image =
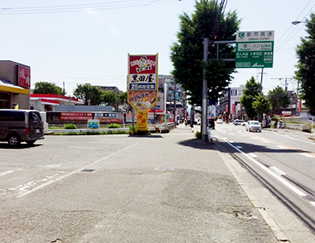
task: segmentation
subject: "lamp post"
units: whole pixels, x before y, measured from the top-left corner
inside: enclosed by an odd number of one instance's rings
[[[297,25],[301,23],[308,23],[304,21],[293,21],[292,23],[293,25]]]

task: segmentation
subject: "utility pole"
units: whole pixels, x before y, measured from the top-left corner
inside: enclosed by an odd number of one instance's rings
[[[204,67],[203,69],[203,80],[202,99],[202,141],[206,141],[208,140],[207,127],[207,89],[208,91],[206,76],[206,71]],[[208,62],[208,54],[209,40],[208,38],[204,38],[204,45],[203,62],[206,63]]]
[[[273,79],[277,79],[281,81],[282,80],[286,81],[285,82],[285,91],[287,91],[288,87],[287,88],[288,84],[288,79],[290,81],[294,79],[292,78],[286,78],[283,77],[279,78],[270,78]]]
[[[173,90],[174,98],[174,125],[176,126],[177,125],[176,122],[177,124],[176,119],[176,83],[174,83],[174,92]]]

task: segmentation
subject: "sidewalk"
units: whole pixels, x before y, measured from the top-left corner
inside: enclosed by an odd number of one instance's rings
[[[111,184],[122,183],[126,189],[115,186],[118,199],[113,206],[109,201],[106,207],[112,209],[108,212],[111,216],[100,222],[95,230],[85,235],[81,242],[194,242],[225,242],[246,243],[277,242],[275,235],[282,240],[287,239],[274,224],[274,231],[267,225],[262,216],[248,198],[228,167],[221,154],[215,146],[195,139],[194,134],[189,126],[180,125],[168,134],[153,134],[152,136],[134,137],[128,138],[137,141],[138,152],[127,150],[119,157],[119,161],[129,161],[120,167],[124,176],[115,177],[104,174],[104,177],[111,177]],[[118,157],[109,160],[108,170],[114,169]],[[132,179],[126,177],[127,170],[132,175]],[[106,194],[111,195],[110,188],[108,188]],[[96,184],[94,180],[89,182]]]

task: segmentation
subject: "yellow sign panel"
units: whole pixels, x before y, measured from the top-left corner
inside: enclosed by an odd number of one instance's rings
[[[137,114],[137,130],[140,131],[148,131],[148,111],[138,111]]]

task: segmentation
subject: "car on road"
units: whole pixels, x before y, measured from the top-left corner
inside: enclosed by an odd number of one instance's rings
[[[217,119],[216,122],[218,124],[222,124],[223,123],[222,119]]]
[[[0,109],[0,141],[8,141],[9,145],[14,146],[19,145],[24,140],[28,145],[32,145],[36,140],[44,138],[44,131],[43,122],[41,116],[39,112],[34,110],[26,110],[4,109]]]
[[[234,126],[235,125],[245,125],[245,121],[243,120],[237,120],[239,119],[233,121]]]
[[[253,132],[261,132],[262,128],[261,129],[261,124],[257,121],[253,120],[249,120],[251,121],[246,122],[246,131]]]

